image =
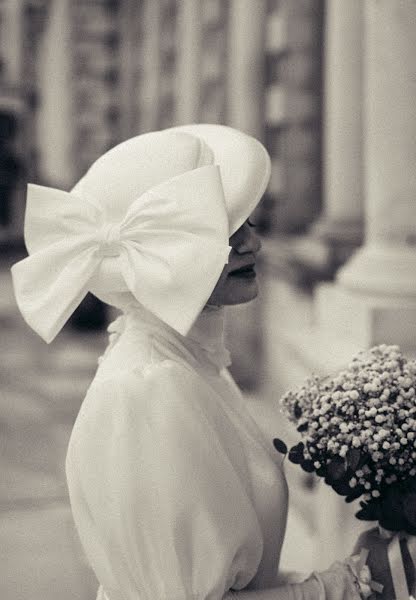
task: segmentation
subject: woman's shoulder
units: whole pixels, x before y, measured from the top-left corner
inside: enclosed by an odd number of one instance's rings
[[[161,381],[170,386],[175,387],[181,384],[200,380],[200,375],[189,365],[183,361],[170,358],[161,358],[155,359],[149,356],[146,360],[135,361],[133,364],[126,360],[125,363],[119,363],[116,369],[110,369],[111,365],[103,369],[99,369],[91,385],[90,390],[104,387],[118,390],[127,389],[133,386],[135,390],[139,391],[142,387],[155,386]]]
[[[79,412],[71,434],[69,453],[72,457],[82,454],[95,455],[96,450],[105,446],[111,439],[130,440],[129,444],[143,444],[143,439],[148,439],[151,431],[151,439],[163,439],[167,448],[177,449],[186,445],[186,440],[194,439],[197,431],[215,440],[218,445],[227,445],[224,424],[217,413],[214,392],[195,371],[178,362],[168,359],[128,372],[118,372],[112,377],[102,378],[94,380],[86,396]]]
[[[107,369],[98,373],[90,385],[77,419],[93,421],[99,419],[105,419],[113,422],[129,415],[131,419],[139,417],[143,420],[148,420],[157,413],[166,420],[176,421],[181,411],[186,411],[189,420],[194,413],[209,412],[208,406],[212,405],[214,391],[192,367],[183,362],[169,358],[141,363],[133,367],[119,368],[114,371]]]

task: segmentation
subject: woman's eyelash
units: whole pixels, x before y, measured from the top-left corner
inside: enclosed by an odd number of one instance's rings
[[[247,219],[247,224],[251,227],[256,227],[256,225],[254,222],[249,219]]]

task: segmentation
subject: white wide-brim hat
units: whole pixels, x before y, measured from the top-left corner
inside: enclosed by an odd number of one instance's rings
[[[192,124],[172,128],[166,131],[172,131],[188,133],[202,140],[212,152],[214,164],[219,165],[229,221],[229,230],[230,236],[246,221],[258,204],[266,189],[270,179],[271,165],[269,154],[263,145],[256,139],[238,130],[227,126],[214,124]]]
[[[264,147],[255,139],[237,130],[220,125],[189,125],[140,135],[123,142],[101,156],[69,193],[41,186],[29,185],[25,219],[25,240],[29,256],[12,267],[16,300],[27,323],[47,341],[51,341],[89,291],[105,302],[122,309],[135,300],[183,335],[187,333],[210,296],[228,259],[230,236],[243,224],[257,204],[266,188],[270,174],[270,160]]]
[[[256,207],[265,191],[269,181],[271,168],[268,152],[260,142],[251,136],[228,126],[213,124],[191,124],[143,134],[125,141],[112,148],[98,159],[72,191],[82,190],[100,198],[107,208],[109,215],[117,218],[123,215],[131,202],[150,188],[166,181],[173,177],[203,166],[214,164],[219,166],[229,223],[229,233],[230,237],[247,219]]]

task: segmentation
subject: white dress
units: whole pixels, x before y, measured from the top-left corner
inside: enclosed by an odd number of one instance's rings
[[[288,494],[281,458],[250,416],[242,396],[227,370],[228,354],[223,345],[223,309],[205,309],[185,339],[135,303],[116,321],[123,331],[110,344],[83,403],[72,432],[67,455],[66,471],[74,520],[87,557],[100,583],[98,598],[114,600],[220,600],[228,590],[271,588],[277,585],[279,559],[286,526]],[[354,590],[348,597],[359,598]]]

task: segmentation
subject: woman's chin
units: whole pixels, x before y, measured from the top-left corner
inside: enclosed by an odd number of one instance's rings
[[[234,305],[247,303],[255,299],[258,294],[258,286],[256,278],[248,280],[230,280],[226,283],[229,283],[224,304],[227,305]]]

